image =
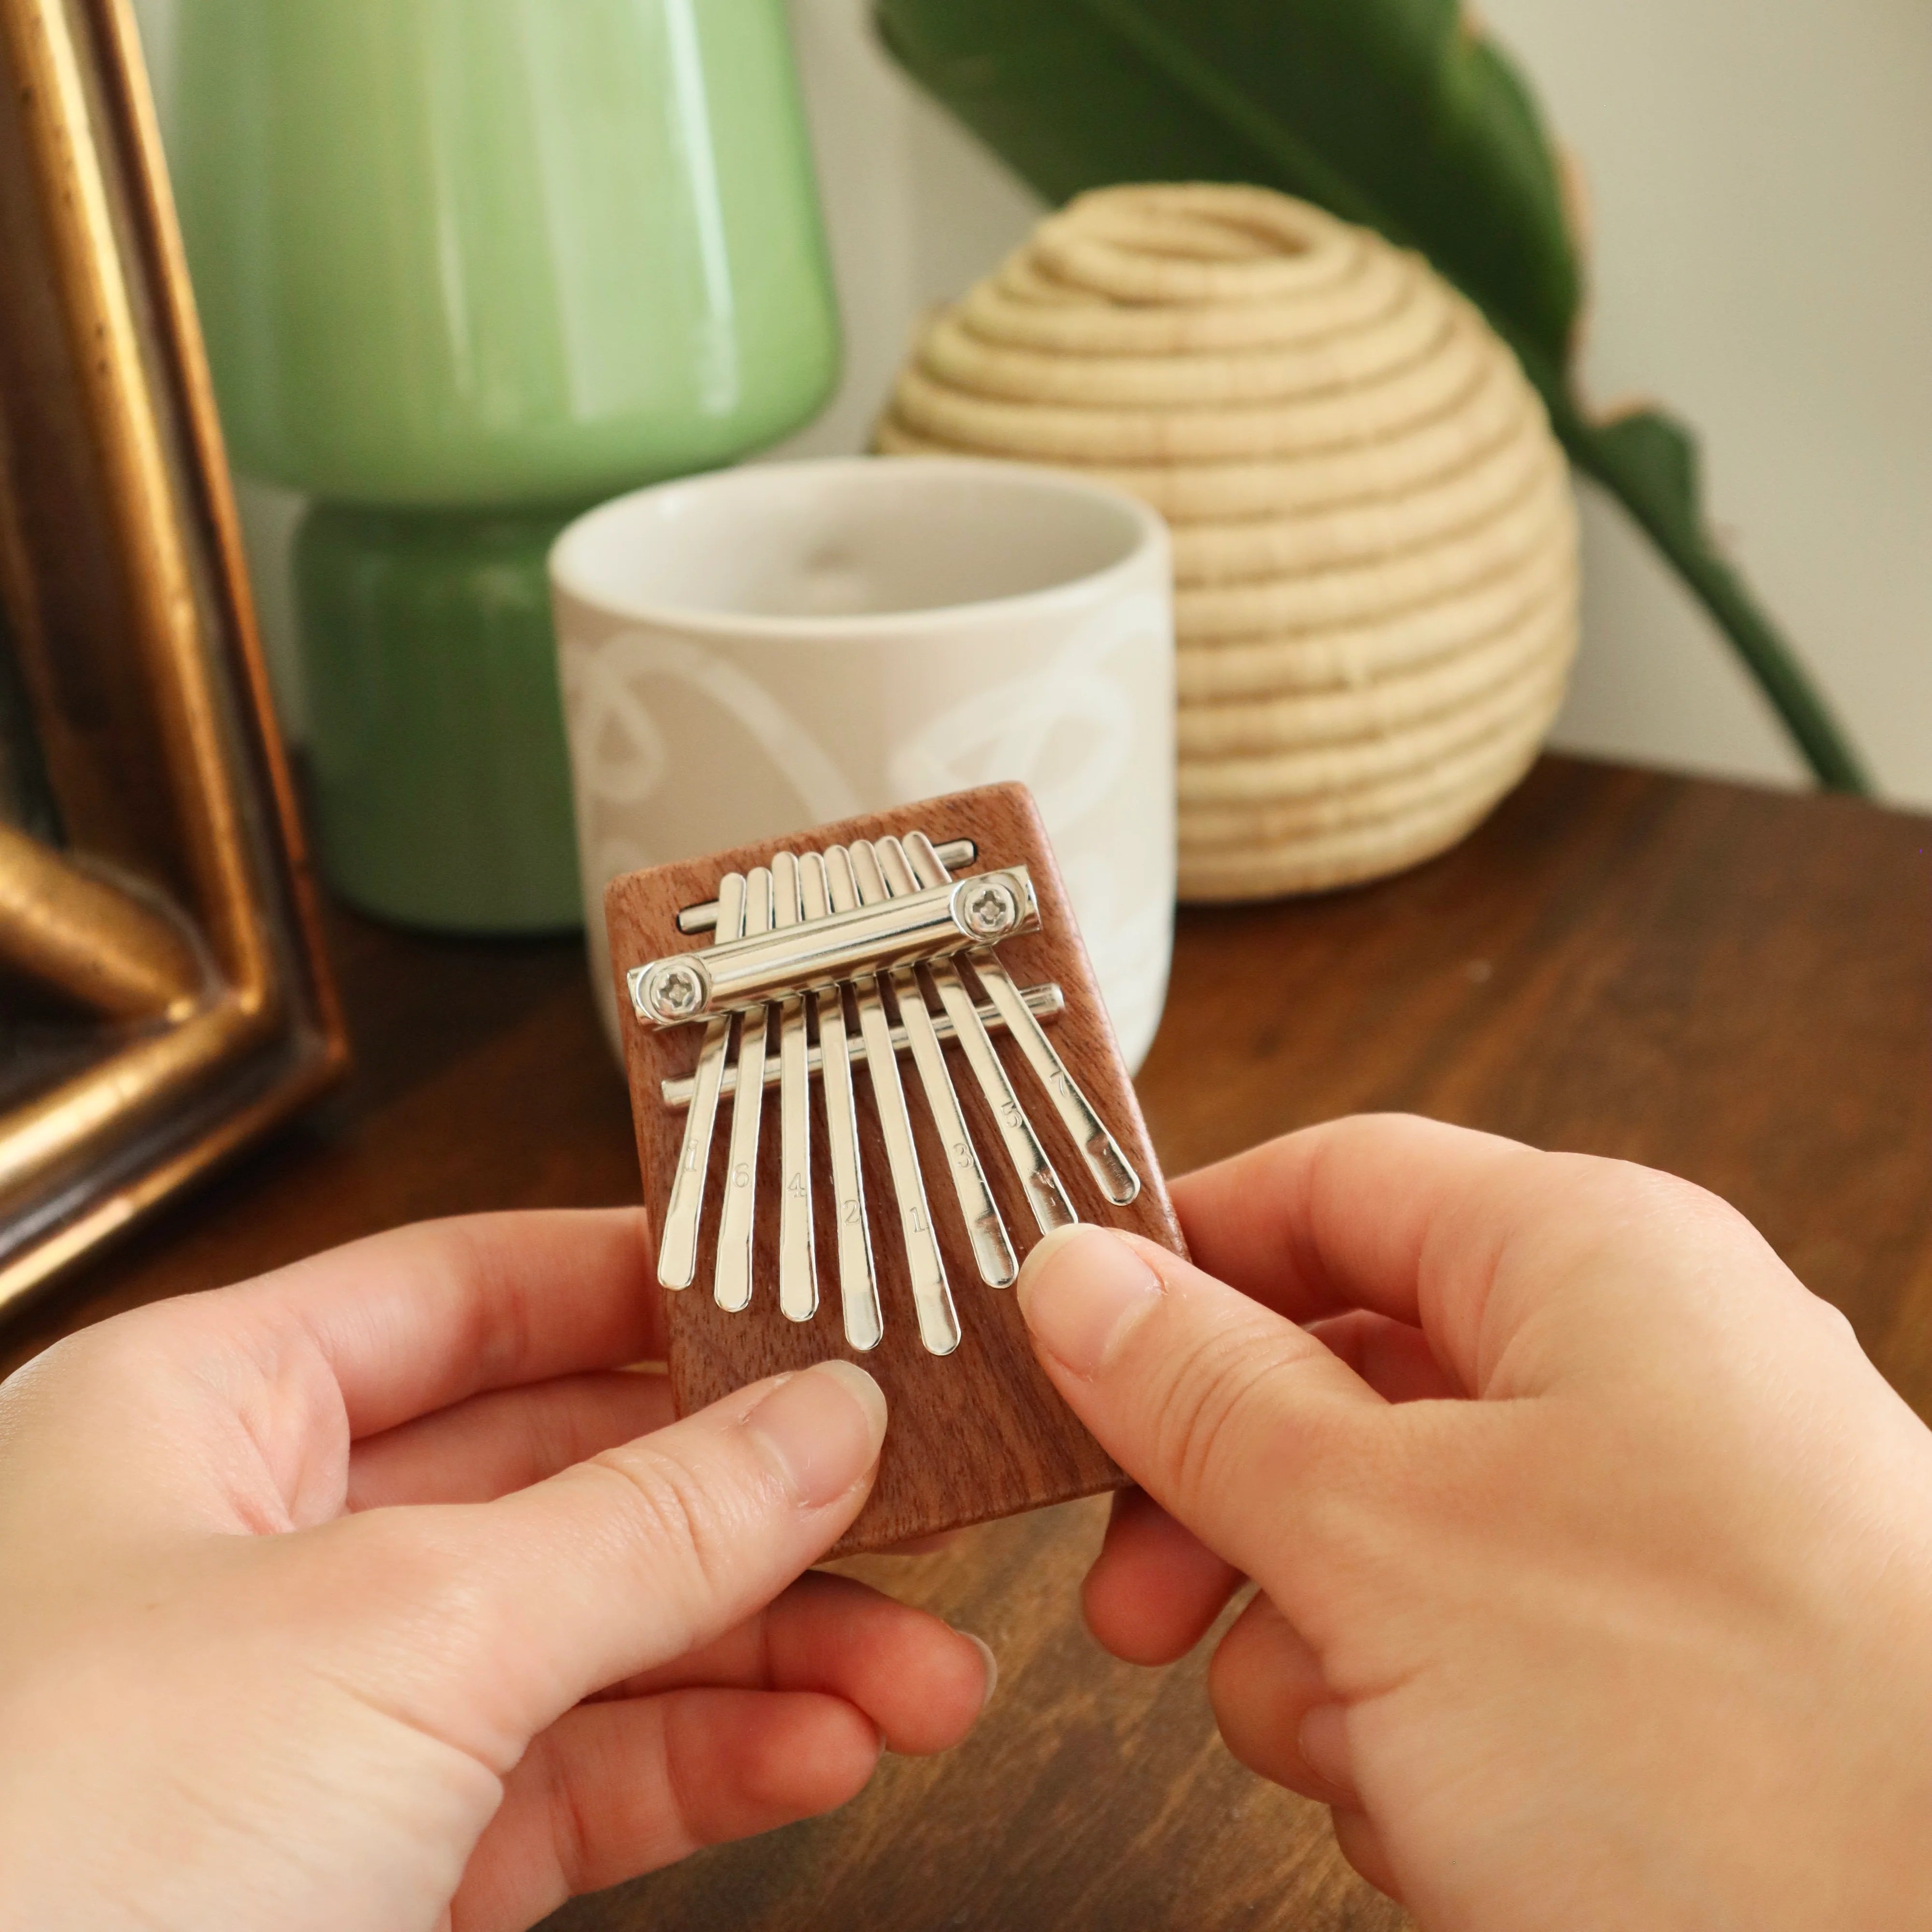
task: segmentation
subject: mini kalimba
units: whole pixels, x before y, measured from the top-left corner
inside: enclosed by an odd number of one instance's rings
[[[1039,1368],[1010,1290],[1024,1252],[1045,1232],[1078,1219],[1119,1226],[1185,1251],[1034,802],[1022,785],[988,787],[615,880],[605,901],[657,1278],[666,1294],[670,1373],[679,1413],[688,1413],[757,1378],[842,1353],[862,1361],[887,1390],[892,1418],[874,1494],[839,1550],[872,1549],[1120,1485],[1126,1479],[1074,1418]]]

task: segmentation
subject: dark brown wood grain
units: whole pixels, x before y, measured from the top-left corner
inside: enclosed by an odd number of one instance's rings
[[[848,1344],[842,1326],[828,1184],[818,1190],[814,1219],[821,1298],[812,1320],[788,1321],[776,1304],[779,1185],[776,1096],[766,1095],[758,1166],[754,1304],[728,1313],[710,1294],[728,1167],[728,1108],[721,1109],[712,1142],[696,1283],[665,1294],[670,1372],[680,1413],[692,1413],[752,1382],[836,1356],[861,1361],[885,1388],[894,1420],[870,1498],[838,1553],[874,1550],[1120,1486],[1126,1479],[1073,1415],[1040,1369],[1011,1292],[982,1283],[947,1183],[946,1150],[908,1067],[904,1083],[928,1200],[960,1317],[962,1340],[950,1355],[932,1355],[919,1340],[892,1186],[866,1080],[856,1082],[866,1197],[884,1325],[883,1340],[862,1355]],[[1040,905],[1040,930],[1002,942],[998,954],[1018,983],[1058,982],[1067,1004],[1050,1030],[1059,1054],[1142,1178],[1139,1196],[1125,1208],[1104,1198],[1015,1044],[1002,1034],[994,1041],[1082,1219],[1126,1228],[1183,1252],[1185,1247],[1036,808],[1024,786],[1005,784],[953,795],[619,878],[605,897],[614,977],[624,1033],[646,1205],[655,1226],[664,1213],[686,1118],[662,1100],[662,1082],[693,1071],[704,1029],[643,1026],[632,1018],[624,981],[629,969],[668,954],[704,950],[712,936],[679,934],[678,913],[716,898],[724,876],[766,865],[781,848],[799,854],[922,830],[937,844],[967,838],[979,849],[972,871],[1027,865]],[[1022,1256],[1039,1239],[1034,1219],[959,1048],[949,1043],[946,1058],[1010,1238]],[[824,1115],[814,1098],[814,1148],[824,1150]]]
[[[1409,1108],[1536,1142],[1652,1162],[1718,1190],[1756,1222],[1804,1280],[1845,1310],[1880,1366],[1924,1414],[1932,1399],[1932,824],[1846,800],[1774,794],[1551,758],[1470,841],[1429,867],[1370,889],[1300,903],[1183,915],[1165,1026],[1137,1084],[1154,1139],[1170,1173],[1349,1108]],[[1083,1634],[1076,1591],[1106,1508],[1096,1499],[983,1527],[935,1557],[861,1559],[867,1575],[987,1637],[1001,1658],[1000,1689],[972,1739],[941,1760],[887,1760],[865,1794],[838,1815],[713,1852],[560,1912],[550,1932],[1006,1932],[1042,1925],[1058,1932],[1390,1932],[1405,1922],[1341,1865],[1321,1812],[1250,1778],[1216,1743],[1196,1657],[1160,1672],[1112,1663]],[[120,1307],[239,1276],[404,1220],[492,1208],[634,1200],[638,1167],[624,1086],[596,1028],[579,944],[461,944],[401,935],[338,914],[332,938],[358,1056],[352,1083],[311,1120],[283,1134],[0,1334],[0,1372],[65,1331]]]

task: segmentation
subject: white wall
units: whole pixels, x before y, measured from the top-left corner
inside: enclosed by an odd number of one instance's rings
[[[1591,184],[1598,286],[1585,369],[1592,394],[1660,397],[1702,432],[1713,512],[1750,576],[1838,704],[1893,798],[1932,805],[1932,8],[1918,0],[1485,0],[1484,16],[1520,58]],[[790,0],[847,320],[848,379],[830,412],[780,454],[860,448],[920,311],[957,292],[1023,236],[1037,204],[994,160],[906,85],[868,40],[865,0]],[[1801,768],[1726,648],[1616,511],[1585,493],[1586,649],[1556,740],[1568,747],[1688,768],[1792,782]],[[272,633],[281,626],[276,538],[286,508],[263,498],[250,503]],[[175,0],[136,0],[146,22],[160,28]]]
[[[1834,698],[1892,797],[1932,804],[1932,8],[1918,0],[1486,0],[1486,14],[1534,76],[1552,122],[1584,163],[1593,200],[1598,287],[1586,371],[1600,399],[1642,392],[1666,398],[1702,433],[1711,504],[1750,577]],[[1599,502],[1586,508],[1586,653],[1558,738],[1575,746],[1704,768],[1775,777],[1799,769],[1714,637],[1616,514]]]

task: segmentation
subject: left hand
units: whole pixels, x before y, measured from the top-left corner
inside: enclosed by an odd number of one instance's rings
[[[0,1927],[155,1932],[488,1932],[526,1926],[570,1896],[844,1802],[866,1784],[881,1749],[932,1753],[964,1735],[990,1690],[991,1658],[976,1641],[843,1578],[800,1574],[837,1540],[866,1498],[886,1423],[884,1396],[863,1372],[842,1362],[759,1384],[677,1424],[662,1377],[620,1371],[658,1348],[640,1216],[613,1212],[493,1216],[398,1230],[235,1287],[133,1311],[59,1342],[0,1388]]]

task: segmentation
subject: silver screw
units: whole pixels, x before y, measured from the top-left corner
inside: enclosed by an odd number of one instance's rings
[[[704,976],[689,965],[673,964],[661,967],[651,976],[644,990],[646,1004],[658,1018],[669,1022],[688,1018],[701,1009],[707,995]]]
[[[974,888],[966,897],[962,910],[965,922],[971,932],[982,938],[994,938],[1010,931],[1019,922],[1020,910],[1018,898],[1010,886],[1004,881],[994,879]]]

